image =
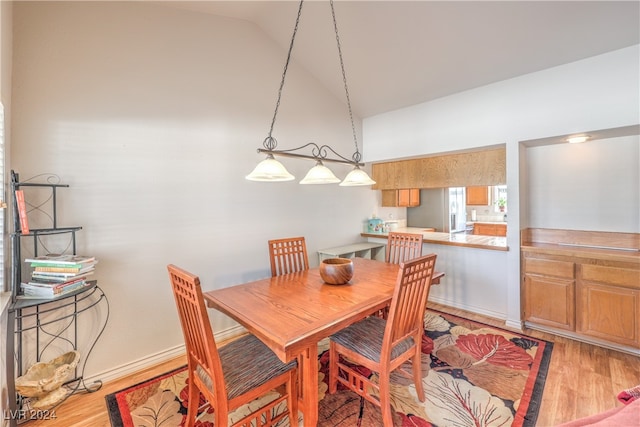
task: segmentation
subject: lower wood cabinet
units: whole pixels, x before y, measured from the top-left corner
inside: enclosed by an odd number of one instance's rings
[[[577,320],[577,332],[590,336],[632,346],[640,347],[640,271],[631,269],[618,268],[596,265],[580,264],[577,307],[580,314]]]
[[[573,262],[529,256],[524,258],[525,319],[539,324],[571,331],[575,331],[575,266]]]
[[[506,236],[507,228],[507,224],[483,223],[474,223],[473,228],[473,234],[476,235],[499,236],[502,237]]]
[[[523,313],[526,322],[562,331],[569,331],[575,338],[584,337],[631,347],[636,349],[640,349],[640,270],[633,264],[580,256],[575,256],[575,250],[566,256],[554,254],[536,253],[534,249],[522,250],[523,290]]]
[[[414,189],[386,190],[382,190],[382,207],[414,207],[420,205],[420,189]]]

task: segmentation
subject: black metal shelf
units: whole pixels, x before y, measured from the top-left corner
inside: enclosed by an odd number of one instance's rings
[[[31,229],[29,233],[25,233],[17,232],[19,233],[12,233],[23,237],[32,236],[45,235],[60,234],[72,232],[77,231],[82,229],[81,225],[74,227],[61,227],[57,228],[37,229]]]
[[[84,380],[84,371],[88,359],[95,345],[104,331],[109,317],[109,304],[106,296],[95,280],[89,281],[87,286],[52,298],[27,298],[22,295],[20,284],[22,280],[22,260],[21,248],[23,238],[32,238],[34,256],[38,256],[38,247],[43,245],[39,238],[52,235],[71,234],[71,253],[76,254],[76,233],[83,227],[57,227],[57,200],[56,189],[70,187],[64,184],[19,182],[18,174],[11,171],[11,188],[14,199],[13,208],[13,219],[14,231],[11,235],[12,251],[11,273],[12,299],[8,310],[6,358],[7,362],[7,381],[9,396],[16,396],[10,399],[10,414],[28,414],[28,411],[17,411],[24,408],[26,400],[15,391],[15,379],[26,371],[23,349],[25,341],[35,348],[36,363],[42,361],[48,348],[54,348],[59,352],[63,347],[72,350],[79,350],[78,318],[82,313],[102,308],[106,310],[103,319],[99,320],[94,334],[82,338],[83,348],[87,348],[86,354],[81,354],[81,362],[76,368],[74,377],[65,384],[69,392],[68,396],[79,391],[94,392],[101,388],[103,382],[97,381],[88,387]],[[22,234],[14,192],[21,187],[42,187],[52,189],[52,228],[32,229]],[[30,419],[9,419],[9,425],[13,427]],[[64,402],[65,398],[54,407]]]
[[[17,297],[15,301],[10,305],[9,310],[19,310],[37,306],[42,306],[51,303],[67,299],[86,292],[90,290],[94,290],[97,286],[97,280],[87,281],[88,285],[64,294],[51,298],[25,298]],[[43,310],[42,307],[39,311],[40,314],[60,309],[65,305],[69,305],[73,303],[68,303],[63,305],[58,305],[57,307]],[[86,298],[87,296],[82,297]]]

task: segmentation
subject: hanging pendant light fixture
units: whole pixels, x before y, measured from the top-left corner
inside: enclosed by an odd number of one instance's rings
[[[327,145],[318,145],[314,143],[309,143],[297,148],[285,150],[277,150],[277,141],[272,135],[281,99],[282,92],[301,15],[304,0],[301,0],[279,88],[276,105],[268,135],[263,142],[263,148],[258,148],[257,152],[267,154],[267,158],[258,164],[251,174],[247,175],[246,179],[254,181],[261,181],[276,182],[293,180],[294,178],[281,163],[276,160],[274,156],[294,157],[315,160],[316,164],[299,183],[302,184],[324,184],[341,182],[323,162],[330,162],[351,164],[354,168],[340,184],[340,186],[354,186],[371,185],[376,184],[361,167],[365,165],[361,161],[361,153],[359,152],[355,128],[342,56],[341,48],[334,8],[333,0],[329,1],[332,15],[339,57],[355,148],[351,159],[342,156]],[[310,154],[304,154],[300,152],[310,148]],[[330,152],[337,157],[328,157]]]
[[[318,160],[315,166],[309,170],[304,179],[300,181],[300,184],[316,184],[335,183],[340,182],[340,179],[336,177],[330,169],[323,164],[321,160]]]

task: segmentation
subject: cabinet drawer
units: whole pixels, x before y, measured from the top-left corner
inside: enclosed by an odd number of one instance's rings
[[[529,274],[537,274],[564,278],[569,279],[575,279],[575,265],[573,262],[553,260],[541,258],[533,258],[527,257],[525,260],[525,267],[524,271]]]
[[[635,289],[640,289],[640,270],[629,269],[582,264],[581,267],[581,278],[586,281],[599,282]]]

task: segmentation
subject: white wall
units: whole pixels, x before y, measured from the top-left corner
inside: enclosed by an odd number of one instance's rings
[[[87,366],[88,376],[111,370],[181,345],[182,338],[165,266],[172,262],[200,275],[205,291],[269,276],[267,239],[305,235],[312,265],[317,265],[316,250],[361,240],[362,223],[377,206],[376,194],[367,187],[301,186],[295,182],[275,184],[247,182],[244,178],[263,157],[255,153],[268,132],[286,54],[253,25],[244,22],[168,8],[160,2],[21,2],[14,5],[14,132],[11,163],[22,179],[46,172],[55,174],[72,187],[59,192],[60,225],[82,225],[78,251],[99,257],[96,277],[110,300],[111,314],[107,329]],[[293,56],[274,133],[280,148],[292,148],[308,142],[327,143],[347,157],[354,151],[346,106],[332,96],[297,65]],[[299,180],[311,166],[311,162],[282,160]],[[212,311],[212,320],[217,333],[235,324]],[[340,178],[351,169],[346,165],[330,166]]]
[[[434,302],[496,318],[504,318],[507,310],[507,296],[503,287],[506,280],[507,271],[506,266],[508,253],[503,251],[479,249],[475,248],[424,243],[423,248],[423,254],[437,253],[436,270],[445,273],[445,277],[441,280],[441,284],[432,286],[429,293],[429,301]],[[370,242],[386,243],[386,239],[368,238]]]
[[[640,122],[640,44],[609,53],[482,87],[429,102],[368,118],[362,122],[366,150],[365,160],[369,162],[481,148],[505,142],[507,150],[507,179],[509,206],[507,243],[509,247],[506,266],[507,274],[496,286],[507,296],[506,310],[503,314],[509,325],[520,324],[520,275],[519,232],[522,224],[528,226],[527,200],[520,200],[521,183],[526,184],[527,178],[523,154],[520,141],[595,130],[601,130],[636,125]],[[621,187],[612,188],[609,181],[594,183],[593,193],[619,192],[618,200],[633,191],[639,192],[639,181],[624,183],[630,186],[622,192]],[[607,216],[591,216],[589,221],[593,228],[607,230],[612,228],[612,219]],[[506,267],[497,264],[484,264],[483,269],[490,270]],[[597,164],[596,174],[608,174],[608,168]],[[623,153],[637,160],[637,149]]]
[[[429,102],[368,118],[362,124],[367,151],[364,159],[369,162],[475,148],[502,143],[509,143],[591,130],[614,128],[638,124],[640,117],[640,45],[631,47],[478,88]]]
[[[591,141],[580,144],[565,144],[528,147],[526,151],[528,173],[529,177],[528,198],[530,227],[640,233],[640,136],[623,137]]]

